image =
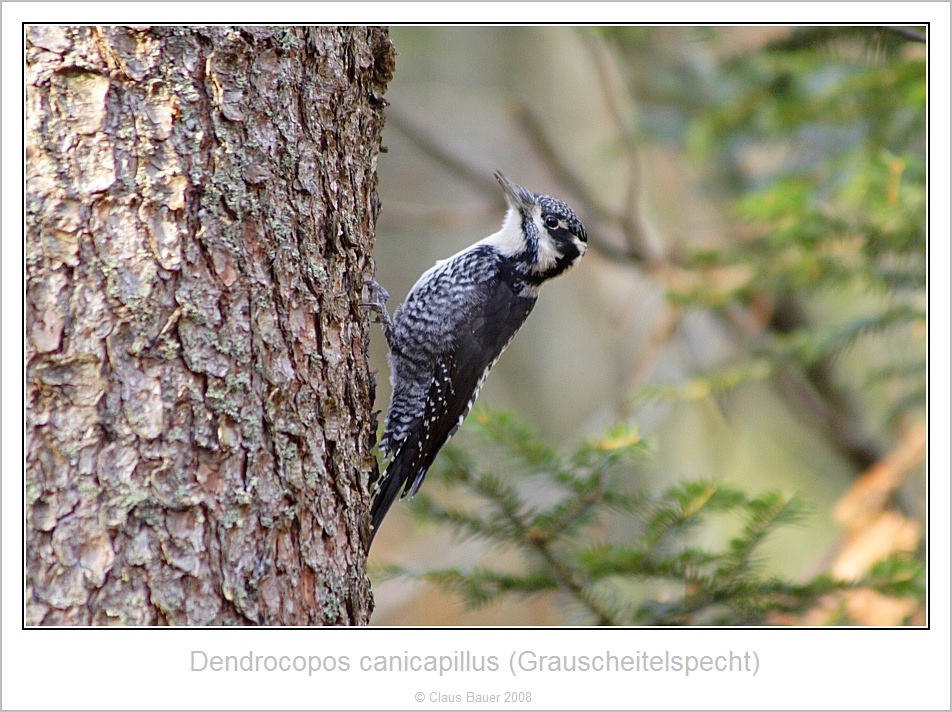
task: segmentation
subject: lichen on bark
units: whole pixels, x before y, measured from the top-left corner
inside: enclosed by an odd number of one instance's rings
[[[370,478],[376,464],[371,451],[373,387],[367,359],[367,320],[360,308],[362,282],[369,274],[378,201],[375,170],[383,121],[383,95],[392,70],[392,46],[381,28],[155,28],[35,26],[26,28],[26,525],[26,624],[355,624],[368,622],[372,604],[362,544]]]

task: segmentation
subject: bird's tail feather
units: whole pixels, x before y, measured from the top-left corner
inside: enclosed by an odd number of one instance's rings
[[[392,505],[399,496],[403,484],[398,477],[393,476],[394,473],[386,472],[372,505],[372,521],[371,544],[382,522]]]
[[[374,499],[371,512],[372,520],[371,543],[386,515],[394,502],[406,491],[410,478],[408,469],[413,469],[414,459],[412,450],[408,448],[401,448],[396,454],[383,475],[379,489]]]

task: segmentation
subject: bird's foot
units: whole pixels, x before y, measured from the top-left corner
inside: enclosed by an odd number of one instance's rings
[[[389,294],[382,286],[372,279],[366,279],[364,283],[369,298],[360,305],[368,309],[374,316],[374,320],[383,325],[386,333],[393,327],[391,318],[386,308],[386,303],[389,298]]]

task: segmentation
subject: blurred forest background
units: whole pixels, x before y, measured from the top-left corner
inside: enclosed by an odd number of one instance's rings
[[[498,229],[505,207],[491,173],[497,168],[528,188],[560,197],[575,208],[589,232],[591,249],[577,270],[545,288],[535,311],[487,380],[475,410],[430,473],[420,498],[394,507],[371,557],[378,625],[562,625],[604,623],[924,624],[926,327],[926,44],[924,27],[676,27],[612,28],[514,27],[393,27],[390,32],[398,54],[379,169],[382,200],[376,250],[377,277],[396,307],[425,268]],[[707,589],[723,579],[729,557],[757,575],[760,595],[783,579],[785,605],[760,607],[755,615],[711,611],[725,593]],[[378,374],[377,408],[384,412],[390,395],[384,338],[376,330],[372,347]],[[834,582],[871,575],[886,579],[886,591],[836,591]],[[496,505],[516,529],[477,518]],[[573,541],[565,546],[544,526],[564,516],[557,528]],[[684,607],[683,600],[703,590],[707,603]],[[583,483],[574,467],[607,479]],[[553,481],[538,474],[547,467],[564,472]]]

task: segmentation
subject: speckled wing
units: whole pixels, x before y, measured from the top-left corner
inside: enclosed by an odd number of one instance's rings
[[[436,354],[421,417],[412,425],[408,434],[397,447],[373,506],[373,522],[376,530],[393,501],[401,494],[411,496],[416,493],[440,449],[457,430],[470,410],[489,371],[526,319],[537,299],[517,295],[506,279],[498,278],[485,281],[476,286],[476,298],[462,314],[460,323],[453,325],[454,337],[445,353]]]

